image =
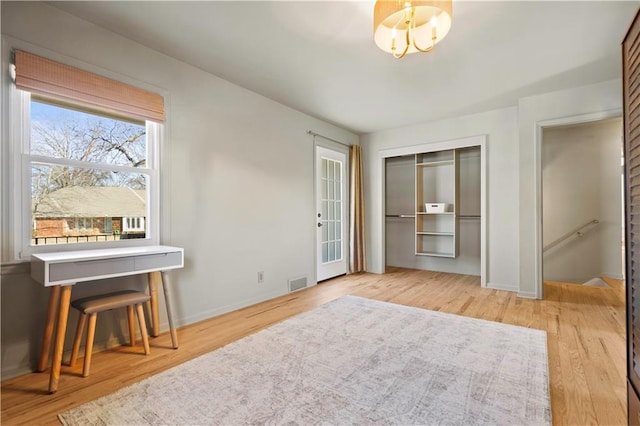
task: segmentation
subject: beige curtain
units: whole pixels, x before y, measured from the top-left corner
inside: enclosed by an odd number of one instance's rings
[[[361,147],[353,144],[350,148],[350,273],[364,272],[366,268],[365,233],[364,191],[363,186],[363,177],[362,166]]]

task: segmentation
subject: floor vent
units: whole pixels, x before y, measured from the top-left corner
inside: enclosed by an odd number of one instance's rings
[[[292,292],[307,287],[307,277],[302,277],[300,278],[292,279],[288,281],[289,285],[289,291]]]

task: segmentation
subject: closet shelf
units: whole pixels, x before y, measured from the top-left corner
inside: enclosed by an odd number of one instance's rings
[[[416,154],[416,171],[415,178],[416,198],[416,210],[425,210],[416,212],[415,227],[415,255],[453,258],[457,257],[458,231],[458,224],[456,213],[459,206],[459,189],[458,185],[459,169],[459,158],[456,149],[437,151],[428,153]],[[430,207],[441,207],[443,203],[445,208],[434,208],[437,212],[433,212]],[[428,206],[430,211],[426,211]]]
[[[455,215],[455,213],[453,212],[448,212],[434,213],[420,212],[416,212],[416,215]]]

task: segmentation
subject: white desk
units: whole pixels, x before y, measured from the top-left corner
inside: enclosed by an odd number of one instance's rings
[[[38,368],[38,371],[44,371],[47,367],[54,326],[57,330],[50,377],[49,392],[53,393],[57,390],[60,374],[72,287],[75,283],[140,274],[148,274],[149,288],[151,299],[152,325],[152,335],[157,336],[159,332],[159,323],[157,289],[158,281],[162,282],[173,347],[178,348],[177,334],[173,322],[171,296],[170,298],[168,270],[184,267],[184,254],[182,248],[166,246],[146,246],[138,247],[90,250],[36,254],[32,255],[31,264],[31,277],[46,287],[51,287],[42,346]]]

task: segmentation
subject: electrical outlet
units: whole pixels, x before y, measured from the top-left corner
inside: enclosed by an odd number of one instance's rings
[[[263,283],[264,279],[264,271],[259,271],[258,274],[258,283]]]

